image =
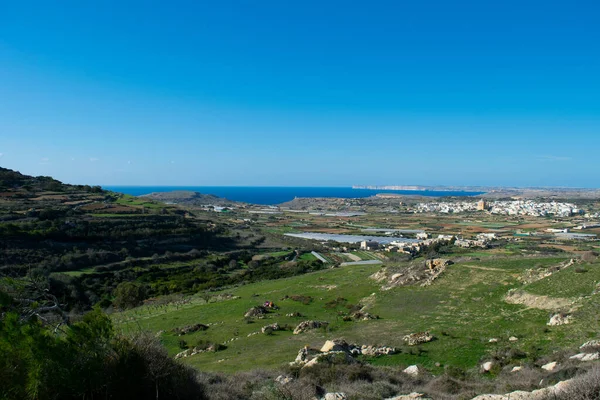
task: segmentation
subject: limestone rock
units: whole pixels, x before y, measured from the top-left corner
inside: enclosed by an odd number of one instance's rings
[[[368,356],[369,356],[391,355],[396,353],[396,349],[395,348],[383,346],[381,347],[367,345],[363,345],[360,349],[360,354]]]
[[[266,308],[262,306],[256,306],[251,308],[245,313],[244,317],[249,318],[264,318],[264,317],[268,312]]]
[[[308,321],[304,321],[299,324],[292,333],[295,335],[306,332],[306,331],[319,328],[328,326],[328,322],[324,321],[314,321],[310,320]]]
[[[277,382],[282,385],[285,385],[293,381],[293,378],[288,376],[283,375],[279,375],[275,380]]]
[[[488,362],[483,363],[481,367],[482,372],[484,372],[486,373],[491,371],[494,366],[494,364],[492,361],[488,361]]]
[[[600,348],[600,340],[591,340],[587,342],[580,346],[580,349],[583,350],[588,348],[592,348],[596,347]]]
[[[433,335],[432,335],[427,331],[425,332],[419,332],[404,336],[404,341],[406,341],[409,346],[417,345],[425,343],[430,342],[435,339]]]
[[[206,325],[198,323],[193,325],[186,326],[182,328],[175,328],[171,331],[179,336],[180,336],[199,331],[203,331],[208,329],[209,327]]]
[[[594,361],[600,359],[600,353],[596,352],[597,353],[580,353],[570,357],[570,359],[575,359],[581,361]]]
[[[491,343],[498,343],[499,341],[499,339],[497,338],[490,338],[488,342]]]
[[[261,332],[264,334],[270,331],[272,331],[271,332],[280,330],[280,325],[279,327],[278,323],[272,323],[274,324],[267,325],[261,328]]]
[[[447,259],[437,258],[438,259],[434,259],[426,260],[425,263],[426,267],[430,270],[435,270],[441,268],[443,268],[449,265],[452,265],[453,263],[452,261]]]
[[[419,375],[420,371],[417,365],[412,365],[403,370],[404,373],[413,377],[417,377]]]
[[[558,326],[568,324],[571,322],[571,316],[565,314],[559,313],[552,315],[552,316],[547,324],[549,326]]]
[[[422,397],[425,396],[421,393],[414,392],[409,394],[404,395],[400,395],[390,398],[384,399],[387,400],[431,400],[430,398]]]
[[[516,372],[521,371],[523,367],[521,366],[516,366],[512,368],[511,372],[514,372],[512,373]]]
[[[512,336],[508,338],[509,342],[516,342],[520,339],[516,338],[518,337]]]
[[[348,351],[349,345],[344,340],[340,340],[338,339],[336,340],[327,340],[320,350],[321,352],[340,351]]]
[[[542,366],[541,368],[547,371],[551,371],[555,370],[557,366],[557,362],[551,362]]]
[[[323,399],[326,400],[347,400],[348,398],[345,393],[338,392],[338,393],[326,393]]]

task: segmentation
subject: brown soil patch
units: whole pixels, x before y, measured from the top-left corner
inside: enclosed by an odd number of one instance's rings
[[[508,303],[513,304],[520,304],[529,308],[533,308],[545,310],[552,310],[556,311],[569,309],[574,310],[574,300],[567,298],[556,298],[540,295],[536,295],[521,291],[513,291],[506,295],[504,300]]]

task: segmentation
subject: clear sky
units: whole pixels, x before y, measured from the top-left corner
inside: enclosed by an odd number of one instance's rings
[[[143,1],[20,1],[0,0],[0,165],[29,174],[50,175],[70,183],[142,185],[233,185],[344,186],[355,184],[418,184],[600,187],[600,0],[406,1],[287,1],[283,0]]]

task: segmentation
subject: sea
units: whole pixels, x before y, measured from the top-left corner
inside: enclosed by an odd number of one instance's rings
[[[427,191],[362,189],[355,189],[351,187],[254,187],[232,186],[103,186],[104,189],[136,196],[149,194],[154,192],[187,191],[193,191],[205,194],[210,194],[230,200],[262,205],[275,205],[289,201],[297,197],[310,198],[322,197],[341,198],[361,198],[370,197],[380,193],[391,193],[401,195],[417,195],[431,197],[458,197],[477,196],[484,192],[450,191]]]

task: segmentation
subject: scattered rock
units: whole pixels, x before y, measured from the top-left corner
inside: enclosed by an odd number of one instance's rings
[[[508,338],[509,342],[516,342],[520,339],[516,338],[518,337],[512,336]]]
[[[329,323],[325,321],[316,321],[308,320],[310,321],[304,321],[302,322],[294,329],[293,334],[295,335],[303,333],[309,330],[315,329],[328,326]]]
[[[492,361],[488,361],[488,362],[483,363],[481,367],[482,372],[486,373],[491,371],[494,366],[494,364]]]
[[[543,365],[541,368],[547,371],[551,371],[555,370],[557,366],[557,362],[550,362],[550,363]]]
[[[492,338],[487,342],[492,343],[498,343],[499,341],[499,339],[497,338]]]
[[[420,371],[417,365],[412,365],[403,370],[403,372],[406,374],[413,377],[417,377],[419,375]]]
[[[580,353],[570,357],[570,359],[575,359],[581,361],[594,361],[600,359],[600,353],[596,352],[597,353]]]
[[[434,340],[434,336],[429,333],[429,331],[424,331],[426,332],[419,332],[404,336],[403,340],[406,341],[409,346],[417,345],[425,343],[430,342]]]
[[[546,324],[549,326],[558,326],[568,324],[571,322],[571,316],[566,314],[560,313],[552,315],[548,323]]]
[[[516,366],[512,368],[511,372],[514,372],[512,373],[520,371],[524,368],[521,366]]]

